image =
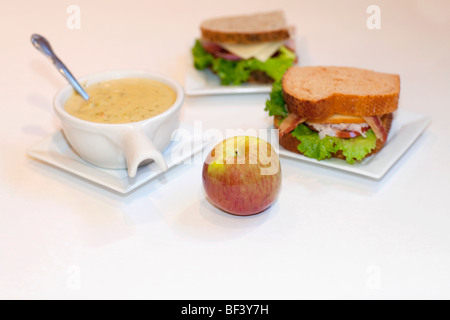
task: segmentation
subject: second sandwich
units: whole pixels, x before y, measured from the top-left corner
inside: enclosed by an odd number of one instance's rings
[[[285,71],[297,60],[294,47],[294,41],[292,33],[293,28],[287,26],[284,15],[282,11],[275,11],[239,16],[216,18],[204,21],[201,25],[201,38],[196,41],[192,51],[195,68],[199,70],[210,69],[219,77],[222,85],[239,85],[246,82],[257,83],[272,83],[280,80]]]
[[[266,110],[274,119],[275,127],[279,129],[280,145],[286,149],[319,160],[333,157],[343,159],[352,164],[380,151],[386,143],[393,118],[393,112],[397,110],[400,90],[400,79],[398,75],[377,72],[363,69],[348,67],[322,66],[310,66],[308,67],[292,67],[285,74],[280,82],[274,83],[270,98],[266,103]]]

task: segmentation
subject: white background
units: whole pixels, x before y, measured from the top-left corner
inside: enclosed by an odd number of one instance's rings
[[[17,299],[129,299],[240,299],[363,298],[450,298],[450,212],[448,203],[450,188],[450,111],[448,99],[450,80],[450,1],[305,1],[295,0],[261,1],[168,1],[86,1],[20,1],[3,2],[0,12],[2,39],[0,46],[0,97],[2,113],[0,128],[0,298]],[[300,65],[347,65],[401,74],[401,94],[399,108],[432,116],[432,124],[383,179],[378,181],[289,159],[282,158],[283,185],[278,201],[270,209],[259,215],[248,217],[231,216],[213,208],[205,198],[201,181],[201,164],[181,165],[128,195],[119,194],[28,157],[25,153],[29,146],[61,129],[52,107],[52,96],[66,83],[46,58],[30,45],[31,33],[40,33],[49,39],[57,53],[76,76],[114,69],[141,69],[163,73],[183,83],[191,46],[199,33],[198,26],[203,19],[222,15],[284,9],[287,19],[297,30]],[[203,128],[234,129],[266,128],[272,121],[263,110],[268,94],[187,97],[181,120],[189,124],[202,120]],[[381,30],[368,30],[366,9],[371,3],[381,7]],[[66,25],[69,5],[78,5],[81,10],[81,29],[70,30]]]

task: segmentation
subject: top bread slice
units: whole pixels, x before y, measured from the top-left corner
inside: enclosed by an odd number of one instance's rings
[[[275,41],[282,41],[288,39],[290,36],[289,28],[286,23],[283,11],[273,11],[271,12],[257,13],[249,15],[234,16],[210,19],[203,22],[200,27],[203,39],[214,42],[234,44],[252,44]]]
[[[315,119],[325,119],[337,113],[346,115],[361,116],[376,116],[394,112],[398,106],[400,87],[400,75],[383,73],[362,69],[350,67],[320,66],[309,66],[307,67],[291,67],[284,75],[282,81],[283,97],[289,112],[297,114],[300,118]]]

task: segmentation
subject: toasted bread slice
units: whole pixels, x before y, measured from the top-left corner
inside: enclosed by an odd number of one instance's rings
[[[250,44],[274,41],[280,41],[288,39],[290,35],[289,28],[286,23],[283,11],[271,11],[273,12],[257,13],[253,14],[218,18],[206,20],[202,23],[200,28],[202,34],[202,38],[214,42],[234,44]]]
[[[308,119],[322,119],[330,117],[337,113],[345,115],[360,116],[375,116],[394,112],[398,106],[400,87],[400,80],[399,75],[393,74],[381,73],[363,69],[348,67],[334,67],[310,66],[308,67],[291,67],[284,75],[282,80],[283,96],[289,112]]]
[[[262,71],[254,71],[252,72],[251,72],[250,76],[247,82],[249,83],[262,84],[272,84],[274,81],[271,77],[264,72]]]
[[[280,138],[279,143],[282,147],[289,151],[302,154],[297,148],[301,141],[300,141],[295,137],[291,134],[287,134]],[[389,113],[381,116],[381,122],[387,133],[390,131],[393,118],[393,114]],[[366,155],[366,158],[379,152],[383,147],[386,143],[377,138],[375,149],[370,153]],[[346,160],[346,158],[340,149],[338,152],[332,155],[332,157],[341,159]],[[281,121],[281,117],[274,117],[274,124],[275,128],[278,128]]]

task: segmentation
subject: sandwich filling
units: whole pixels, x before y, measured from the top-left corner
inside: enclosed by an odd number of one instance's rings
[[[284,46],[291,51],[295,53],[293,39],[289,39],[284,41],[266,42],[254,44],[232,44],[213,42],[203,39],[199,41],[205,50],[217,58],[220,57],[229,60],[237,61],[245,59],[255,58],[262,62],[266,62],[270,58],[274,56],[279,51],[282,46]]]
[[[326,119],[309,119],[298,117],[296,114],[288,113],[283,97],[281,81],[274,83],[270,97],[267,101],[265,110],[268,111],[270,116],[275,116],[280,138],[288,134],[290,134],[297,139],[299,143],[297,147],[298,151],[306,156],[320,160],[326,159],[341,151],[345,157],[347,162],[351,164],[355,162],[363,159],[375,149],[377,140],[378,139],[384,142],[387,138],[387,134],[378,116],[366,117],[360,117],[336,114]]]
[[[343,138],[353,138],[359,136],[366,137],[366,133],[370,127],[367,123],[346,123],[332,124],[312,123],[306,122],[309,128],[313,130],[318,132],[320,140],[327,136]]]
[[[205,40],[198,39],[192,49],[195,69],[202,70],[209,68],[218,75],[223,85],[238,85],[248,81],[254,72],[262,72],[273,81],[280,81],[286,70],[293,65],[296,60],[296,56],[292,48],[292,40],[273,42],[267,42],[259,44],[229,44],[217,43]]]

